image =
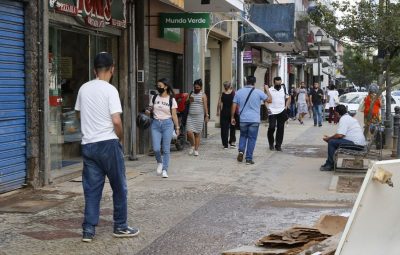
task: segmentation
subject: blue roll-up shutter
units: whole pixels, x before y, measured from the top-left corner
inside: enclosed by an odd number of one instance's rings
[[[0,0],[0,194],[21,187],[25,184],[27,171],[26,162],[26,129],[25,80],[24,19],[24,8],[22,3],[14,1]]]

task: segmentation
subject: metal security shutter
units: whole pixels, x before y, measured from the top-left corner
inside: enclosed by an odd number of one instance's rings
[[[22,3],[5,0],[0,0],[0,193],[19,188],[26,182],[26,174],[27,170],[26,163],[26,122],[25,99],[25,73],[24,68],[25,64],[24,45],[24,9]]]
[[[150,49],[149,56],[149,81],[150,89],[153,89],[156,84],[157,78],[157,54],[155,50]]]
[[[162,52],[158,52],[157,57],[157,79],[166,78],[168,78],[171,82],[171,84],[174,84],[174,55],[170,53]]]
[[[161,79],[162,78],[166,78],[170,79],[171,83],[174,84],[174,54],[155,50],[151,49],[149,53],[149,67],[150,71],[149,78],[149,82],[150,86],[155,85],[157,80]]]

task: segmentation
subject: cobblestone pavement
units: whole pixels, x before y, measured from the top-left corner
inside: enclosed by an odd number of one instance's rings
[[[333,173],[327,172],[319,172],[319,167],[324,161],[326,147],[321,138],[325,134],[331,134],[337,127],[326,124],[322,128],[314,127],[308,118],[304,126],[295,121],[290,121],[285,129],[284,152],[272,152],[267,150],[266,129],[265,123],[261,125],[254,161],[255,165],[247,166],[236,161],[237,150],[223,150],[220,141],[218,129],[209,127],[210,137],[202,142],[199,158],[187,155],[187,151],[173,152],[170,170],[170,178],[163,179],[155,175],[156,165],[153,158],[148,156],[141,156],[138,161],[127,161],[129,223],[141,229],[141,234],[137,238],[117,239],[112,237],[112,194],[109,187],[105,188],[101,206],[101,220],[94,241],[88,244],[81,242],[81,222],[84,203],[82,193],[81,183],[77,180],[50,186],[31,194],[32,197],[61,200],[56,206],[34,213],[0,213],[0,254],[144,254],[219,254],[221,251],[252,243],[272,231],[300,224],[312,225],[322,214],[338,214],[349,212],[356,196],[354,193],[338,193],[328,190]]]

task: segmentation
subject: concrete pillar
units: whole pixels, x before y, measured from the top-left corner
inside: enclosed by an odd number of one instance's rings
[[[26,70],[25,74],[26,102],[27,126],[27,180],[28,185],[35,188],[42,186],[45,182],[45,175],[44,170],[46,170],[41,159],[41,157],[45,158],[45,152],[47,152],[44,147],[44,140],[41,140],[41,124],[45,126],[45,123],[41,123],[43,115],[42,107],[43,105],[39,84],[39,41],[39,21],[38,17],[39,13],[39,1],[29,1],[25,6],[25,60]]]

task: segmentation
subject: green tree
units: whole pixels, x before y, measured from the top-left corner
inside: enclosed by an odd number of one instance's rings
[[[381,76],[377,79],[380,86],[380,93],[385,90],[400,83],[399,78],[399,68],[394,63],[398,62],[398,57],[400,50],[400,0],[363,0],[358,1],[340,0],[332,0],[329,5],[323,4],[317,1],[316,7],[309,11],[309,21],[321,28],[328,34],[349,47],[357,47],[364,50],[374,49],[379,51],[383,61],[375,61],[380,68],[379,73],[382,74],[386,69],[386,77]],[[386,118],[389,123],[385,123],[386,127],[390,127],[390,100],[387,100],[386,111]],[[386,96],[390,96],[388,92]]]
[[[344,1],[333,0],[329,6],[319,3],[309,13],[309,19],[312,23],[321,28],[328,34],[343,44],[348,48],[352,48],[357,51],[365,52],[374,49],[379,49],[383,53],[384,61],[383,66],[388,68],[393,75],[397,76],[400,74],[399,69],[396,65],[391,65],[392,61],[396,61],[400,51],[400,0],[379,0],[379,2],[369,0],[351,1],[346,0]],[[375,72],[380,69],[374,69]]]
[[[343,72],[347,79],[352,82],[359,86],[367,86],[374,81],[376,81],[377,65],[374,64],[372,60],[372,56],[369,51],[364,51],[358,48],[346,48],[344,52],[343,59]]]

